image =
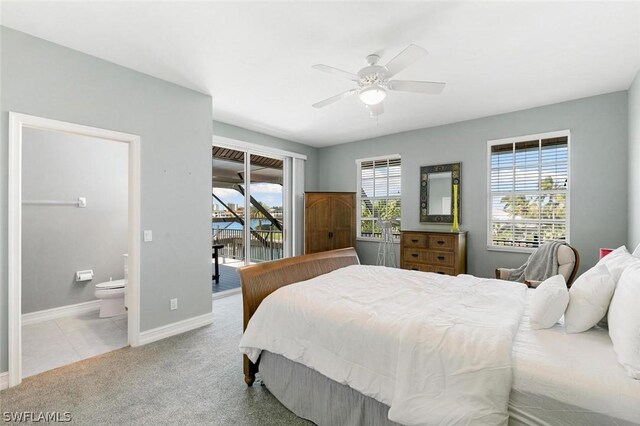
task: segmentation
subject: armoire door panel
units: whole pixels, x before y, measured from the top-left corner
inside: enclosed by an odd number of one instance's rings
[[[354,225],[355,221],[354,214],[354,206],[351,198],[349,197],[342,196],[332,198],[331,202],[332,208],[332,226],[333,230],[332,249],[344,248],[353,246]]]
[[[331,203],[329,199],[320,199],[310,204],[307,210],[307,224],[313,230],[322,230],[329,231],[331,228]]]
[[[308,237],[306,247],[306,254],[327,251],[332,249],[331,244],[331,240],[327,237],[325,232],[311,231]]]

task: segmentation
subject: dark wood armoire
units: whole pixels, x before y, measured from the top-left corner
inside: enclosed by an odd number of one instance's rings
[[[305,238],[305,254],[313,253],[348,247],[355,247],[356,231],[356,198],[354,192],[305,192],[304,206],[305,226],[304,232]]]

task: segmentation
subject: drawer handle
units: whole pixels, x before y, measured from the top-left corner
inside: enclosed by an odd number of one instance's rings
[[[416,243],[420,240],[416,239],[413,239],[411,241],[414,243]]]
[[[420,269],[413,267],[412,266],[411,270],[416,271],[418,271]]]
[[[446,241],[441,240],[437,241],[437,243],[438,245],[442,245],[446,243],[444,242]]]
[[[441,271],[439,271],[436,273],[443,275],[447,274],[446,273]]]
[[[437,256],[437,259],[442,261],[446,259],[445,258],[444,256]]]
[[[414,257],[418,257],[418,254],[416,253],[412,253],[411,256]]]

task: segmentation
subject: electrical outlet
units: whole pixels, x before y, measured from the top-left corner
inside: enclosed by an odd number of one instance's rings
[[[152,230],[144,230],[143,235],[143,241],[146,242],[151,242],[153,239]]]
[[[176,298],[172,299],[170,299],[170,308],[171,310],[175,310],[178,309],[178,299]]]

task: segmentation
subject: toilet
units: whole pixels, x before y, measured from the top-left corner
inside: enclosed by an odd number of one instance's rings
[[[124,253],[124,279],[112,280],[95,285],[95,297],[101,300],[99,318],[106,318],[126,314],[126,287],[128,272],[128,255]]]
[[[126,314],[125,303],[125,279],[120,279],[111,281],[100,283],[95,286],[95,297],[101,300],[99,318],[105,318]]]

